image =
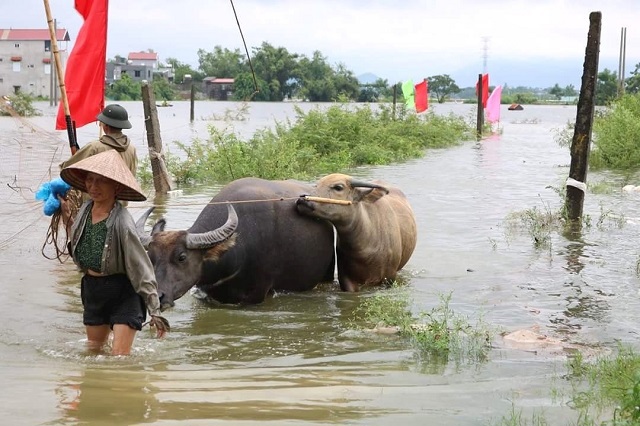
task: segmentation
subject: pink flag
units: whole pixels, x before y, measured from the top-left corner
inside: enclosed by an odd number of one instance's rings
[[[490,95],[487,100],[486,107],[486,118],[488,122],[493,123],[500,121],[500,116],[501,96],[502,86],[497,86]]]

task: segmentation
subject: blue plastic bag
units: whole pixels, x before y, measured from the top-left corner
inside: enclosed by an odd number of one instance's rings
[[[35,199],[44,201],[44,205],[43,209],[46,216],[52,216],[60,207],[60,202],[58,199],[58,195],[64,197],[71,187],[59,177],[49,182],[43,183],[35,193]]]

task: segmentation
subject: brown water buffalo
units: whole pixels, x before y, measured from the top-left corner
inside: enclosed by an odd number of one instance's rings
[[[296,200],[301,194],[308,193],[312,187],[296,181],[271,181],[255,178],[244,178],[229,183],[211,200],[188,230],[176,231],[164,231],[165,222],[163,218],[154,225],[151,235],[145,235],[142,230],[149,212],[138,221],[138,230],[154,266],[162,307],[169,307],[195,285],[210,298],[221,303],[242,304],[260,304],[272,290],[303,291],[310,290],[320,283],[332,281],[335,266],[333,229],[329,223],[299,214],[296,210]]]
[[[405,196],[400,190],[380,182],[372,183],[358,181],[347,175],[341,174],[331,174],[319,180],[315,188],[309,195],[319,197],[345,201],[349,204],[337,204],[314,201],[307,197],[302,197],[297,201],[298,211],[304,215],[327,220],[335,226],[338,236],[336,245],[339,283],[343,291],[357,291],[359,286],[379,284],[386,279],[394,279],[398,271],[407,263],[416,245],[417,235],[416,223],[412,209]]]

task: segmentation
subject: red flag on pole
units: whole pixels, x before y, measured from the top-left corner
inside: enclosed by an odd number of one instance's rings
[[[428,83],[426,79],[424,81],[415,85],[415,93],[414,97],[415,101],[416,112],[419,113],[426,111],[428,108]]]
[[[108,9],[108,0],[75,0],[75,9],[84,17],[84,23],[80,30],[66,67],[64,79],[70,114],[77,128],[96,121],[96,117],[104,107],[104,97],[107,33]],[[60,103],[56,123],[56,130],[66,129],[64,106]]]
[[[487,74],[483,74],[482,77],[482,104],[483,108],[486,108],[487,102],[489,95],[489,75]],[[476,83],[476,96],[478,92],[478,83]]]

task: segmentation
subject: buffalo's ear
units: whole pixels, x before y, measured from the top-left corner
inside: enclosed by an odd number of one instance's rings
[[[387,194],[388,190],[385,188],[377,188],[369,189],[371,188],[363,189],[357,188],[355,198],[354,196],[354,201],[357,202],[373,203],[375,202]]]
[[[161,218],[154,224],[152,229],[151,234],[152,235],[156,234],[156,233],[164,231],[166,224],[166,220],[163,218]]]

